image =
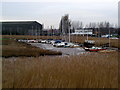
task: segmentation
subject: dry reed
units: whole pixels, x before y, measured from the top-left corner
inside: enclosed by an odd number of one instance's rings
[[[27,56],[32,57],[32,56],[36,57],[42,55],[60,55],[63,53],[59,52],[53,51],[41,49],[30,45],[31,44],[22,43],[18,42],[15,40],[7,38],[7,39],[1,41],[3,41],[2,44],[2,48],[0,48],[2,51],[2,55],[0,56],[5,57],[12,57]]]
[[[118,54],[117,52],[114,52],[110,53],[91,53],[87,55],[86,54],[78,56],[62,57],[51,57],[47,56],[43,57],[43,56],[36,58],[33,57],[29,58],[22,57],[20,58],[6,58],[8,59],[3,58],[3,88],[13,88],[11,87],[20,88],[117,88],[118,86]]]

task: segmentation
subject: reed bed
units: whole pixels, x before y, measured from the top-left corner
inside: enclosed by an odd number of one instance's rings
[[[31,57],[27,58],[25,57],[13,58],[15,57],[9,58],[3,58],[2,66],[3,72],[2,84],[3,88],[48,88],[118,88],[118,53],[116,52],[112,52],[110,53],[90,53],[77,56],[67,56],[61,57],[55,56],[57,57],[43,56],[45,57],[41,56],[36,58],[35,57]]]
[[[43,56],[46,55],[59,55],[63,54],[60,52],[47,50],[41,49],[34,46],[32,46],[29,44],[18,42],[16,40],[8,38],[4,38],[4,40],[2,40],[2,47],[0,49],[2,52],[0,56],[5,57],[20,57],[21,56],[34,57],[32,56],[37,57],[43,55]]]
[[[118,88],[118,56],[119,52],[115,52],[103,53],[102,52],[96,53],[91,52],[82,55],[70,56],[47,56],[27,57],[19,57],[3,58],[2,63],[2,87],[5,88],[55,88]],[[47,38],[62,39],[58,36],[24,36],[18,35],[20,36],[15,35],[9,36],[11,35],[5,35],[1,37],[7,40],[2,41],[6,41],[1,44],[3,47],[2,49],[5,54],[9,51],[4,51],[3,48],[7,50],[11,49],[12,50],[17,50],[19,51],[20,50],[26,53],[26,44],[22,44],[14,42],[13,39],[49,39]],[[104,44],[108,43],[108,39],[106,38],[102,38],[98,41],[99,38],[93,37],[89,37],[90,40],[95,40],[98,46],[102,44]],[[71,41],[74,42],[83,43],[86,38],[87,37],[77,36],[71,36]],[[118,44],[118,40],[111,40],[111,46],[115,47],[119,47]],[[7,39],[5,38],[9,38],[13,40],[8,43]],[[27,51],[30,53],[37,52],[35,51]],[[33,50],[37,50],[35,48],[35,46]],[[32,48],[31,46],[28,48]],[[20,48],[19,50],[18,49],[18,47]]]

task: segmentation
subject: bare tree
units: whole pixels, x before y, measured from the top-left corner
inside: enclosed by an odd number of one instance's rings
[[[79,24],[79,28],[82,29],[83,27],[83,22],[80,22]]]
[[[79,28],[79,21],[73,21],[72,23],[72,27],[75,29]]]

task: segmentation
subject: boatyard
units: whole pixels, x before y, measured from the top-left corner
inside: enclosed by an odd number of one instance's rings
[[[120,48],[119,42],[120,38],[120,23],[117,16],[117,7],[120,12],[120,3],[116,2],[112,0],[109,2],[105,0],[103,2],[102,0],[94,2],[93,0],[87,0],[81,1],[83,0],[76,1],[78,0],[70,1],[72,0],[67,1],[61,0],[53,1],[55,0],[47,0],[40,2],[2,2],[2,18],[3,18],[0,22],[2,28],[0,28],[1,32],[0,39],[0,51],[1,51],[0,55],[2,59],[0,63],[2,64],[0,70],[2,72],[0,80],[0,84],[3,90],[7,88],[46,88],[97,88],[116,88],[116,90],[119,86],[118,78],[119,76],[118,72]]]
[[[44,49],[53,51],[57,51],[62,53],[62,55],[78,55],[83,54],[88,52],[85,51],[95,52],[99,52],[97,51],[102,52],[111,52],[118,51],[118,48],[108,47],[110,46],[106,47],[105,46],[97,47],[94,46],[95,44],[94,45],[95,41],[93,40],[86,40],[83,44],[79,44],[70,42],[65,42],[65,40],[62,40],[48,39],[45,40],[39,39],[36,40],[18,40],[18,42],[22,42],[27,43],[33,46]]]

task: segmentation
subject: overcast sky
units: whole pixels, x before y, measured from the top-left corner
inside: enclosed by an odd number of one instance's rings
[[[61,17],[66,14],[69,14],[69,19],[72,21],[81,21],[86,24],[90,22],[97,22],[104,21],[108,21],[113,24],[117,24],[118,22],[118,1],[120,0],[21,0],[18,2],[17,2],[18,0],[2,0],[2,7],[0,6],[2,9],[2,14],[0,14],[0,20],[5,20],[3,21],[10,20],[32,20],[36,21],[35,20],[42,24],[44,24],[44,27],[47,28],[47,27],[52,25],[53,26],[56,28],[58,28],[60,21]]]

